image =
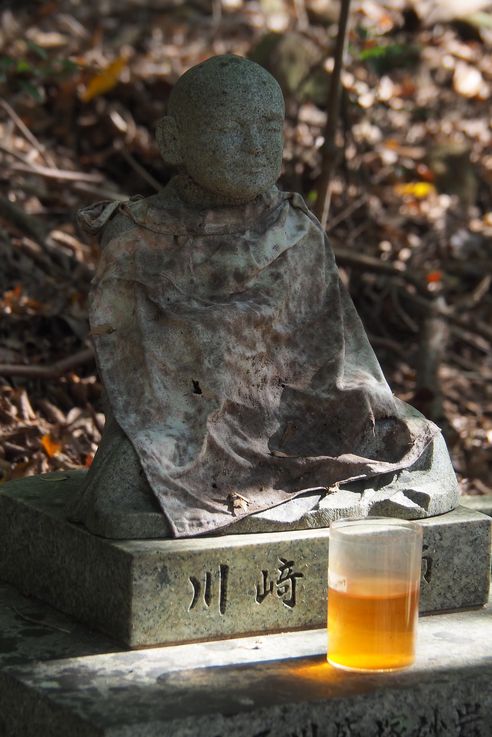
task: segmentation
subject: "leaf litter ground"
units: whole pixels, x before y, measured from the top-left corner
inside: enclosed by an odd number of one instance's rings
[[[338,7],[328,2],[219,0],[82,3],[57,0],[7,7],[0,12],[0,252],[3,267],[0,276],[0,481],[42,472],[90,466],[104,423],[101,389],[91,354],[87,318],[87,295],[99,249],[77,230],[73,213],[91,201],[151,194],[172,176],[159,159],[152,133],[176,79],[190,66],[211,55],[228,52],[248,55],[266,65],[282,84],[287,102],[286,145],[281,187],[301,192],[312,205],[319,171]],[[395,394],[419,407],[443,427],[464,493],[492,493],[492,133],[489,102],[492,83],[492,15],[490,5],[475,3],[471,12],[460,3],[353,0],[343,87],[338,143],[339,151],[328,230],[341,270]]]

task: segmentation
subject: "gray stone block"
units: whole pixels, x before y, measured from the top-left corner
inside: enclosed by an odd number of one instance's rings
[[[475,510],[492,517],[492,494],[488,494],[484,495],[464,495],[460,497],[460,504],[466,508]]]
[[[325,529],[173,540],[113,541],[100,538],[65,520],[64,510],[73,492],[73,477],[62,474],[59,479],[36,477],[9,484],[0,494],[0,578],[16,585],[24,593],[34,595],[132,647],[236,636],[251,633],[318,627],[324,623],[326,615],[326,588],[329,530]],[[447,514],[419,521],[424,530],[421,611],[426,612],[480,606],[488,599],[490,555],[490,519],[482,514],[460,508]]]
[[[104,652],[104,639],[45,606],[23,598],[9,587],[0,586],[0,630],[8,641],[0,644],[0,734],[4,737],[196,737],[490,737],[492,721],[492,656],[492,608],[422,617],[418,629],[416,664],[406,671],[370,675],[337,671],[326,663],[326,630],[320,629],[128,652]],[[22,619],[27,611],[30,621]]]

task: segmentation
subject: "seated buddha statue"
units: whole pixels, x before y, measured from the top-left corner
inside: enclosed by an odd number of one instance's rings
[[[100,238],[102,252],[90,294],[90,321],[98,369],[105,389],[106,421],[101,443],[68,516],[93,532],[111,538],[160,538],[321,527],[342,516],[391,515],[415,519],[447,511],[457,505],[458,487],[440,429],[391,393],[350,297],[341,282],[326,234],[299,195],[277,189],[282,162],[284,103],[279,84],[261,65],[228,54],[209,59],[186,72],[173,87],[166,116],[157,125],[157,141],[164,160],[178,169],[175,177],[157,194],[124,202],[101,202],[80,211],[81,225]]]

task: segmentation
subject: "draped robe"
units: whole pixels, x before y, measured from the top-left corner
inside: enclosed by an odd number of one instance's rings
[[[392,395],[351,300],[340,280],[332,251],[319,224],[299,195],[273,190],[246,205],[199,210],[182,203],[171,182],[157,206],[155,199],[130,201],[124,205],[100,203],[82,212],[82,219],[95,233],[116,214],[128,219],[128,228],[110,238],[102,253],[91,291],[90,319],[98,366],[114,417],[134,447],[147,480],[176,538],[217,531],[242,517],[272,508],[312,489],[329,490],[344,482],[398,472],[413,465],[440,430],[431,422]]]

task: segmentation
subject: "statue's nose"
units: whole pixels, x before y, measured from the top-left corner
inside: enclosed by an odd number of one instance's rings
[[[255,155],[261,153],[262,151],[261,135],[260,132],[256,126],[250,126],[245,130],[244,137],[244,148],[250,153]]]

